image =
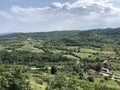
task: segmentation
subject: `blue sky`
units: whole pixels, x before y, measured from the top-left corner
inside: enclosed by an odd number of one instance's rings
[[[107,28],[111,27],[112,28],[116,27],[120,27],[120,0],[0,0],[0,33],[13,32],[42,32],[58,30],[82,30],[98,28]]]

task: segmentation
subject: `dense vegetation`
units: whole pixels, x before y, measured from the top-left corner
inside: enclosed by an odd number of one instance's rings
[[[107,29],[92,30],[84,31],[57,31],[53,32],[31,33],[16,33],[5,35],[0,35],[0,90],[120,90],[120,82],[116,80],[113,79],[113,76],[120,76],[120,28],[113,29],[109,28]],[[102,67],[110,69],[110,73],[103,73],[102,71]],[[91,69],[95,71],[95,73],[91,73],[87,72]]]

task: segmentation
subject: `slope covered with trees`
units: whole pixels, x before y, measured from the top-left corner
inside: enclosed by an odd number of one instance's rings
[[[120,83],[116,78],[115,80],[114,76],[120,76],[120,39],[120,28],[114,28],[116,29],[108,28],[106,29],[101,29],[82,31],[55,31],[51,32],[29,33],[17,33],[2,35],[0,37],[0,89],[3,90],[38,90],[120,90]],[[109,70],[109,72],[103,71],[103,68],[105,71],[105,69]]]

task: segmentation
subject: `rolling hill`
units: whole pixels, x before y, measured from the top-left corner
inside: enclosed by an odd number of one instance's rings
[[[5,82],[0,84],[0,89],[7,88],[3,90],[11,90],[12,86],[16,85],[16,87],[19,87],[24,88],[23,86],[28,87],[26,88],[31,88],[34,90],[69,90],[73,88],[72,90],[107,90],[120,90],[119,83],[118,81],[113,79],[114,77],[112,76],[117,76],[117,78],[120,74],[119,69],[120,71],[120,28],[110,29],[112,28],[109,28],[105,29],[101,29],[82,31],[58,31],[48,32],[26,33],[17,33],[7,34],[0,36],[0,82]],[[110,70],[110,73],[105,73],[101,71],[102,67],[106,68]],[[87,72],[91,69],[97,73],[92,74],[92,75]],[[26,90],[26,89],[19,89],[22,90]],[[31,90],[32,89],[28,89],[27,90]]]

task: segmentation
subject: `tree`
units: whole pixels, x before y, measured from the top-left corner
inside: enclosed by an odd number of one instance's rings
[[[58,69],[54,66],[52,66],[51,69],[51,74],[56,74],[57,70]]]
[[[100,64],[99,62],[96,66],[96,71],[100,72],[99,71],[101,70],[102,66],[101,62]]]
[[[76,71],[74,72],[79,73],[79,71],[80,71],[78,66],[73,66],[73,71]]]
[[[108,81],[110,79],[107,75],[106,77],[103,78]]]
[[[79,79],[82,80],[84,79],[84,75],[81,71],[79,74]]]
[[[90,81],[88,82],[94,82],[94,78],[90,76],[91,77],[86,78]]]
[[[26,80],[25,75],[23,75],[20,69],[16,69],[12,72],[7,72],[9,71],[2,73],[1,72],[0,81],[0,90],[31,90],[29,82],[25,80],[25,78]]]
[[[22,74],[21,70],[17,68],[16,68],[14,72],[12,74],[12,78],[8,81],[9,85],[8,90],[31,90],[30,86],[28,81],[25,80],[25,76],[23,75]]]

